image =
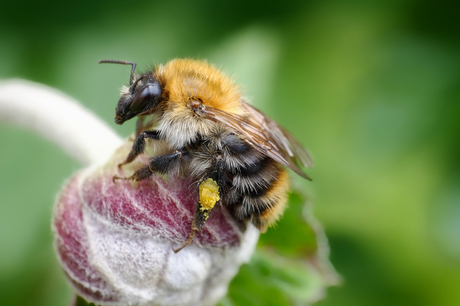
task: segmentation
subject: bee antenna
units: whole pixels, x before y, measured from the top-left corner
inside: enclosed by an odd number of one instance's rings
[[[132,65],[132,68],[130,76],[130,85],[132,85],[134,78],[134,72],[137,65],[136,63],[132,62],[123,61],[113,60],[101,60],[97,63],[101,64],[102,63],[122,64],[125,65]]]

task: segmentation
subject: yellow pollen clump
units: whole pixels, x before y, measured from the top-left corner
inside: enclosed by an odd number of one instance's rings
[[[211,209],[215,206],[216,202],[220,200],[219,189],[218,185],[217,184],[213,179],[209,178],[207,180],[200,184],[199,189],[199,193],[201,208],[203,210],[209,210]]]

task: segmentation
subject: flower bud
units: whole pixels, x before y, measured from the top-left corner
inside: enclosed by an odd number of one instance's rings
[[[178,176],[163,177],[156,175],[138,182],[118,180],[113,183],[114,174],[125,178],[147,163],[147,159],[141,157],[120,169],[116,166],[122,162],[129,152],[132,142],[123,145],[105,165],[92,167],[77,174],[67,182],[57,199],[53,223],[57,255],[68,278],[78,294],[88,301],[101,305],[213,305],[226,294],[228,285],[241,264],[248,261],[257,243],[259,232],[251,223],[244,230],[219,204],[213,209],[204,227],[194,238],[192,243],[177,253],[173,251],[187,241],[198,196],[193,184],[186,178]]]

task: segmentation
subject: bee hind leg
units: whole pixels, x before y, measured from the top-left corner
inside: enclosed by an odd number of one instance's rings
[[[174,252],[177,253],[181,250],[186,247],[192,242],[194,237],[195,237],[196,233],[196,230],[192,229],[189,235],[189,236],[184,244],[180,247],[176,249],[173,249]]]
[[[134,142],[131,150],[124,162],[121,163],[117,166],[120,168],[124,165],[131,163],[138,155],[144,152],[145,148],[145,139],[147,138],[159,140],[160,138],[159,131],[143,131],[137,137]]]
[[[216,205],[221,203],[221,189],[217,182],[213,178],[209,177],[204,177],[207,179],[203,179],[198,187],[199,191],[199,199],[197,203],[195,208],[195,212],[193,217],[191,226],[191,230],[188,237],[186,241],[182,246],[177,249],[174,249],[175,254],[190,244],[195,236],[197,231],[201,231],[204,225],[209,217],[211,212]]]
[[[176,253],[178,252],[190,244],[195,236],[197,231],[201,231],[201,230],[209,216],[209,214],[210,210],[203,210],[201,205],[199,201],[196,205],[195,211],[191,226],[191,230],[188,237],[186,241],[182,246],[178,248],[172,250]]]

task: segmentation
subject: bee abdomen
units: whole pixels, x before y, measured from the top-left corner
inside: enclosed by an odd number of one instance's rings
[[[286,202],[288,187],[288,175],[285,169],[276,161],[260,153],[251,145],[236,135],[232,134],[228,134],[223,138],[222,143],[225,154],[225,169],[232,177],[232,186],[226,195],[226,205],[231,214],[239,221],[249,220],[263,232],[272,224],[277,220],[284,210]]]
[[[233,187],[237,193],[250,195],[255,197],[263,195],[267,190],[271,188],[272,183],[277,180],[281,169],[275,161],[267,157],[263,157],[263,158],[253,163],[239,167],[234,171],[233,182]]]
[[[237,197],[235,193],[233,196],[233,205],[229,205],[229,210],[237,220],[251,220],[253,224],[263,232],[271,225],[279,219],[279,217],[283,212],[286,204],[289,185],[288,175],[285,169],[278,167],[276,174],[276,179],[272,181],[268,187],[258,195],[253,193],[240,193]]]

